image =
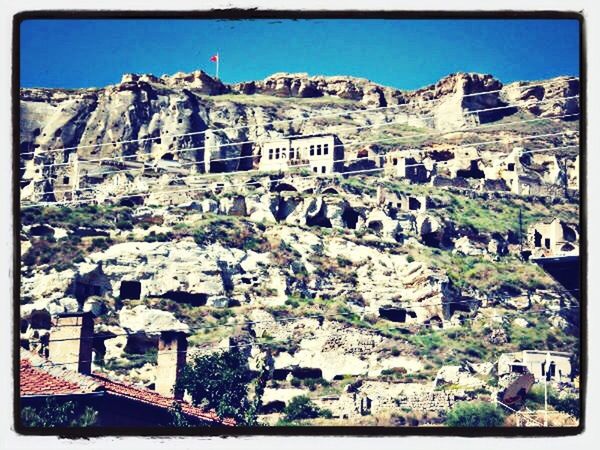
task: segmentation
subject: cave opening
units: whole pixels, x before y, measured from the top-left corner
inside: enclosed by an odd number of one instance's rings
[[[342,214],[342,219],[344,223],[347,228],[356,229],[359,217],[360,217],[357,211],[350,207],[347,207]]]
[[[180,303],[184,303],[188,304],[192,306],[204,306],[207,301],[207,294],[203,293],[192,293],[184,291],[168,291],[163,294],[159,297],[164,298]]]
[[[413,210],[412,211],[421,209],[421,202],[417,199],[413,197],[409,197],[408,200],[409,205],[409,210]]]
[[[141,283],[138,281],[123,280],[120,285],[120,292],[119,290],[120,299],[140,299],[141,295]]]
[[[485,173],[481,170],[479,168],[478,164],[478,160],[471,160],[469,169],[465,170],[466,169],[459,169],[456,174],[456,177],[481,179],[485,177]]]
[[[311,216],[307,217],[306,222],[307,226],[317,226],[321,227],[332,228],[332,226],[331,222],[325,215],[322,211],[312,217]]]
[[[383,224],[381,221],[377,220],[374,220],[370,222],[369,221],[368,228],[376,232],[381,232],[383,228]]]

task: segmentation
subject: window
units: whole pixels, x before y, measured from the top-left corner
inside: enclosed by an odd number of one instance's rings
[[[393,158],[393,164],[394,166],[398,165],[398,160],[397,158]]]
[[[269,149],[269,159],[272,160],[273,158],[273,149],[271,149],[273,148]]]
[[[507,166],[508,171],[514,171],[515,169],[515,163],[508,163],[508,168]]]
[[[315,152],[314,145],[311,145],[310,148],[310,156],[314,156]]]
[[[547,237],[544,241],[546,249],[550,249],[551,243],[550,239],[548,238]]]
[[[289,154],[289,158],[290,160],[294,159],[294,148],[290,147]]]
[[[326,173],[326,166],[322,166],[321,168],[321,172],[324,173]]]
[[[63,179],[63,184],[69,184],[70,178],[68,176],[64,176]]]
[[[321,152],[322,148],[320,144],[318,145],[317,146],[317,155],[321,155]]]
[[[316,167],[317,166],[313,167],[313,172],[317,173],[318,172],[318,168]]]
[[[328,146],[329,148],[328,144],[324,144],[323,150],[323,154],[326,155],[328,154]]]
[[[280,157],[280,148],[276,148],[275,151],[275,159],[279,159]]]

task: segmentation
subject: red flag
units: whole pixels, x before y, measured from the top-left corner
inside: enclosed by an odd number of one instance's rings
[[[211,55],[210,61],[213,62],[218,62],[218,55],[213,55],[212,57]]]

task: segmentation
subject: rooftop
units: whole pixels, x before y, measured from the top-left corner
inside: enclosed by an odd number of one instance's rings
[[[22,351],[20,362],[20,397],[45,396],[80,395],[98,393],[124,398],[164,409],[168,409],[173,405],[174,399],[162,395],[149,389],[112,380],[100,374],[84,375],[53,364],[49,361],[30,352]],[[213,422],[222,425],[233,426],[236,422],[232,419],[221,419],[214,412],[201,409],[186,402],[180,402],[183,414],[209,422]]]

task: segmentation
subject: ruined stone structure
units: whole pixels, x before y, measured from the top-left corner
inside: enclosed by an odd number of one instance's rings
[[[565,223],[556,218],[548,222],[539,222],[530,226],[527,235],[528,247],[530,248],[532,257],[570,256],[579,254],[579,234],[578,227],[574,225]]]
[[[389,151],[384,157],[384,174],[398,178],[408,179],[414,182],[426,182],[430,180],[434,166],[434,162],[429,158],[424,158],[417,153],[406,151]]]
[[[568,382],[572,381],[572,369],[570,359],[571,355],[563,352],[547,351],[525,350],[521,352],[504,354],[498,359],[498,375],[501,376],[512,373],[523,373],[528,372],[534,375],[536,382],[543,381],[546,376],[551,380],[559,382]]]
[[[376,205],[392,208],[398,211],[417,211],[421,212],[426,210],[430,201],[427,196],[416,196],[401,194],[385,188],[378,186],[377,190],[376,201]]]
[[[359,416],[388,414],[392,413],[403,414],[407,411],[430,412],[438,412],[450,410],[456,402],[469,398],[463,390],[446,391],[442,390],[435,390],[429,385],[413,383],[394,383],[368,380],[370,381],[359,381],[357,386],[350,385],[347,391],[338,396],[324,397],[316,401],[317,405],[331,410],[334,417],[347,418],[354,418]]]

